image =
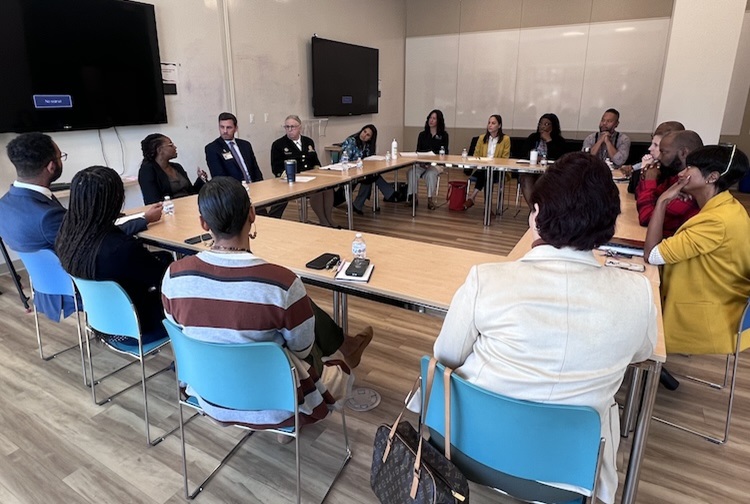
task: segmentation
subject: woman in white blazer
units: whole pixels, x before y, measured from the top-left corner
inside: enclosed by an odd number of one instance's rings
[[[599,412],[602,422],[602,435],[606,440],[598,497],[605,503],[613,503],[617,486],[616,455],[619,443],[619,417],[614,398],[629,363],[644,360],[650,356],[656,341],[656,314],[651,286],[644,275],[602,266],[594,256],[593,249],[611,239],[620,207],[618,191],[606,164],[591,155],[572,153],[561,157],[536,183],[531,198],[532,211],[528,219],[534,239],[532,249],[516,262],[475,265],[455,295],[434,348],[436,358],[470,382],[504,395],[537,402],[590,406]]]

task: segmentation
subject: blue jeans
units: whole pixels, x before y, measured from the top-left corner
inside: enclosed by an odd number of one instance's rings
[[[365,202],[370,196],[372,189],[372,179],[368,177],[363,180],[360,184],[359,192],[353,202],[353,206],[358,210],[362,211]],[[375,182],[378,188],[383,195],[385,199],[392,197],[395,191],[392,184],[388,183],[382,176],[378,176]]]

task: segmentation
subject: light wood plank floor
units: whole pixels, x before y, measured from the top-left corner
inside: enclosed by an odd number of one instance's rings
[[[0,359],[0,401],[0,502],[10,504],[53,503],[183,503],[179,437],[173,436],[154,448],[145,447],[140,392],[137,388],[104,406],[94,406],[81,382],[78,356],[70,352],[45,364],[38,358],[32,314],[24,313],[8,275],[0,278]],[[327,501],[334,503],[376,503],[368,484],[374,432],[379,424],[393,420],[418,371],[419,356],[429,354],[442,320],[363,300],[350,299],[350,332],[371,324],[376,335],[356,372],[357,385],[373,387],[382,394],[382,404],[373,411],[346,415],[355,455]],[[653,422],[643,468],[638,503],[746,502],[750,489],[747,475],[750,468],[750,364],[746,359],[740,363],[740,380],[730,445],[719,447]],[[514,211],[487,229],[481,225],[481,207],[465,213],[448,212],[447,206],[428,212],[424,193],[414,221],[409,210],[398,204],[384,204],[380,214],[355,217],[356,228],[367,233],[379,233],[506,254],[527,228],[527,210],[512,218]],[[278,445],[272,436],[260,433],[254,436],[199,497],[198,503],[288,503],[293,495],[293,447]],[[302,442],[304,502],[318,502],[332,473],[341,425],[337,414],[324,422],[305,429]],[[684,383],[677,392],[659,391],[656,410],[698,424],[716,425],[721,393]],[[188,428],[188,455],[194,483],[210,470],[239,434],[200,418]],[[176,425],[174,374],[167,373],[151,381],[150,408],[157,433]],[[676,371],[689,366],[712,377],[718,375],[724,363],[718,358],[673,358],[668,365]],[[43,321],[43,327],[52,348],[74,340],[75,329],[70,320],[58,325]],[[477,503],[510,501],[473,485],[471,498]],[[99,369],[114,367],[120,359],[97,349]],[[330,293],[310,288],[311,297],[330,310]],[[622,440],[619,461],[621,472],[626,466],[629,441]],[[108,390],[137,377],[133,371],[122,380],[111,380],[103,386]],[[153,360],[151,368],[170,362],[171,353]],[[297,208],[290,204],[285,217],[294,218]],[[343,224],[346,216],[337,210],[336,217]],[[445,195],[445,175],[440,189]]]

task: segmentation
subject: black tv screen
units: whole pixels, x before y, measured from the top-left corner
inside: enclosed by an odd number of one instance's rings
[[[163,90],[154,9],[152,5],[123,0],[1,0],[0,6],[0,132],[53,131],[106,128],[114,126],[165,123],[167,119]]]
[[[378,63],[379,53],[377,49],[313,37],[312,42],[312,70],[313,92],[312,103],[314,116],[344,116],[378,113],[378,80],[379,70]]]

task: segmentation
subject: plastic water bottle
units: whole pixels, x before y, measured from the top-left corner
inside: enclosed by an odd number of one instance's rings
[[[391,156],[392,160],[396,160],[398,156],[398,144],[396,139],[394,138],[391,144]]]
[[[533,166],[537,165],[538,157],[538,151],[536,150],[531,150],[530,153],[530,165]]]
[[[540,164],[540,165],[545,167],[548,165],[548,161],[546,153],[545,153],[541,155]]]
[[[356,233],[355,238],[352,243],[352,253],[355,258],[362,258],[362,259],[366,258],[366,244],[363,238],[361,233]]]
[[[439,156],[441,159],[445,157],[446,153],[445,148],[444,146],[441,146],[439,150]]]
[[[166,215],[170,216],[174,215],[174,209],[175,211],[174,203],[171,199],[170,196],[165,196],[163,202],[163,208],[162,206],[163,214]]]
[[[463,161],[466,161],[468,158],[468,152],[466,148],[465,147],[462,151],[461,156]]]
[[[387,151],[385,155],[385,160],[388,164],[391,160],[391,155],[390,151]]]
[[[363,162],[360,156],[357,160],[356,163],[356,168],[359,172],[360,171],[363,169]]]
[[[340,163],[343,165],[347,164],[349,161],[348,153],[345,151],[343,151],[340,158]]]

